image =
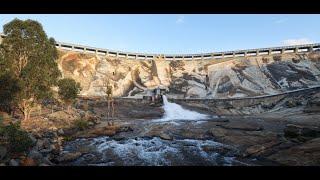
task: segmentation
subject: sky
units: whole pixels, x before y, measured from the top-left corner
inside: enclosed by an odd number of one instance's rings
[[[109,15],[98,14],[94,15],[65,15],[61,14],[57,15],[52,14],[34,15],[30,14],[26,15],[21,14],[17,15],[13,14],[8,15],[0,14],[1,33],[2,31],[2,26],[15,18],[37,20],[42,24],[48,36],[54,37],[56,41],[72,43],[113,50],[127,51],[131,52],[165,54],[180,54],[205,53],[244,49],[271,47],[278,46],[299,44],[316,43],[320,42],[320,15],[257,15],[253,14],[249,15],[242,14],[224,15],[215,14],[211,15],[170,14],[170,15]]]

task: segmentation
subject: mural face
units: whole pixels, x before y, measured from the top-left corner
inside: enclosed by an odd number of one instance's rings
[[[312,52],[300,54],[294,53],[274,56],[242,57],[219,60],[205,60],[167,61],[160,57],[158,57],[153,60],[127,60],[122,58],[108,57],[69,51],[60,51],[60,57],[58,61],[59,67],[62,72],[64,77],[70,77],[81,83],[82,89],[81,95],[86,96],[104,96],[107,82],[113,87],[113,95],[117,97],[121,96],[140,97],[147,94],[148,90],[161,86],[169,90],[168,96],[172,98],[217,98],[259,96],[262,95],[269,95],[290,90],[309,87],[315,85],[319,85],[320,63],[320,52]]]

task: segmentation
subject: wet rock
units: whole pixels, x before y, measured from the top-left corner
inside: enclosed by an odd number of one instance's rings
[[[306,141],[315,138],[320,137],[320,129],[317,127],[307,127],[299,125],[291,124],[289,124],[285,127],[284,132],[284,136],[289,139],[296,138],[301,141]]]
[[[281,150],[269,156],[268,159],[272,160],[284,165],[303,166],[318,166],[320,163],[320,138],[316,138],[300,145],[294,146],[288,149]]]
[[[67,152],[69,153],[62,154],[58,159],[59,162],[66,162],[75,160],[81,156],[83,154],[79,152],[75,152],[73,153]]]
[[[129,126],[121,126],[118,130],[117,128],[117,132],[126,132],[133,131],[133,129]]]
[[[298,106],[302,105],[300,101],[296,100],[289,100],[286,102],[286,106],[289,108],[297,107]]]
[[[308,101],[306,106],[304,110],[303,111],[307,113],[313,113],[320,112],[320,98],[318,98]]]
[[[167,140],[173,140],[173,139],[170,135],[163,133],[162,133],[158,136],[162,139]]]
[[[0,160],[2,160],[7,154],[7,148],[3,146],[0,146]]]
[[[39,162],[41,162],[43,158],[43,156],[40,152],[33,150],[29,152],[28,157],[29,158],[33,159]]]
[[[259,144],[251,146],[248,148],[246,150],[243,156],[248,156],[260,154],[276,145],[280,144],[280,142],[275,140],[262,144]]]
[[[37,140],[33,135],[29,134],[29,138],[30,138],[33,144],[36,144]]]
[[[13,159],[11,159],[9,163],[10,166],[19,166],[19,162],[17,160]]]
[[[227,134],[227,130],[222,128],[213,128],[209,130],[209,133],[215,137],[223,137]]]
[[[51,142],[50,144],[50,140],[47,138],[43,138],[45,139],[39,139],[36,144],[37,149],[39,150],[46,149],[50,148]]]
[[[60,129],[57,131],[58,135],[64,135],[64,130],[62,129]]]
[[[54,165],[49,159],[48,155],[47,157],[43,158],[42,160],[42,164],[45,163],[43,164],[50,165]]]
[[[260,125],[256,123],[248,123],[248,122],[246,123],[234,121],[235,122],[232,122],[225,124],[218,125],[218,126],[228,129],[240,130],[247,131],[259,131],[263,130],[263,127]]]

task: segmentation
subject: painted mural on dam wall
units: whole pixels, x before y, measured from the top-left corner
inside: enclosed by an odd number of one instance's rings
[[[269,55],[253,57],[241,57],[217,60],[218,59],[206,60],[185,60],[167,61],[160,57],[150,60],[128,60],[121,58],[100,56],[92,54],[86,54],[78,52],[60,50],[58,63],[64,77],[71,77],[81,83],[82,88],[81,95],[86,96],[101,96],[105,95],[104,86],[105,82],[109,82],[113,87],[115,97],[131,97],[140,98],[147,94],[147,89],[153,89],[160,86],[169,90],[168,98],[221,98],[250,97],[276,94],[292,90],[305,88],[320,85],[319,77],[320,73],[320,51],[300,53],[293,53],[278,55]]]

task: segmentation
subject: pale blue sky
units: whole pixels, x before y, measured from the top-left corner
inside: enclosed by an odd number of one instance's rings
[[[40,21],[49,36],[53,37],[58,41],[81,44],[95,47],[126,51],[146,53],[196,53],[221,51],[287,45],[299,43],[311,43],[320,42],[320,15],[173,15],[71,15],[13,15],[15,14],[5,15],[0,15],[0,25],[2,26],[16,17],[20,19],[32,19]]]

